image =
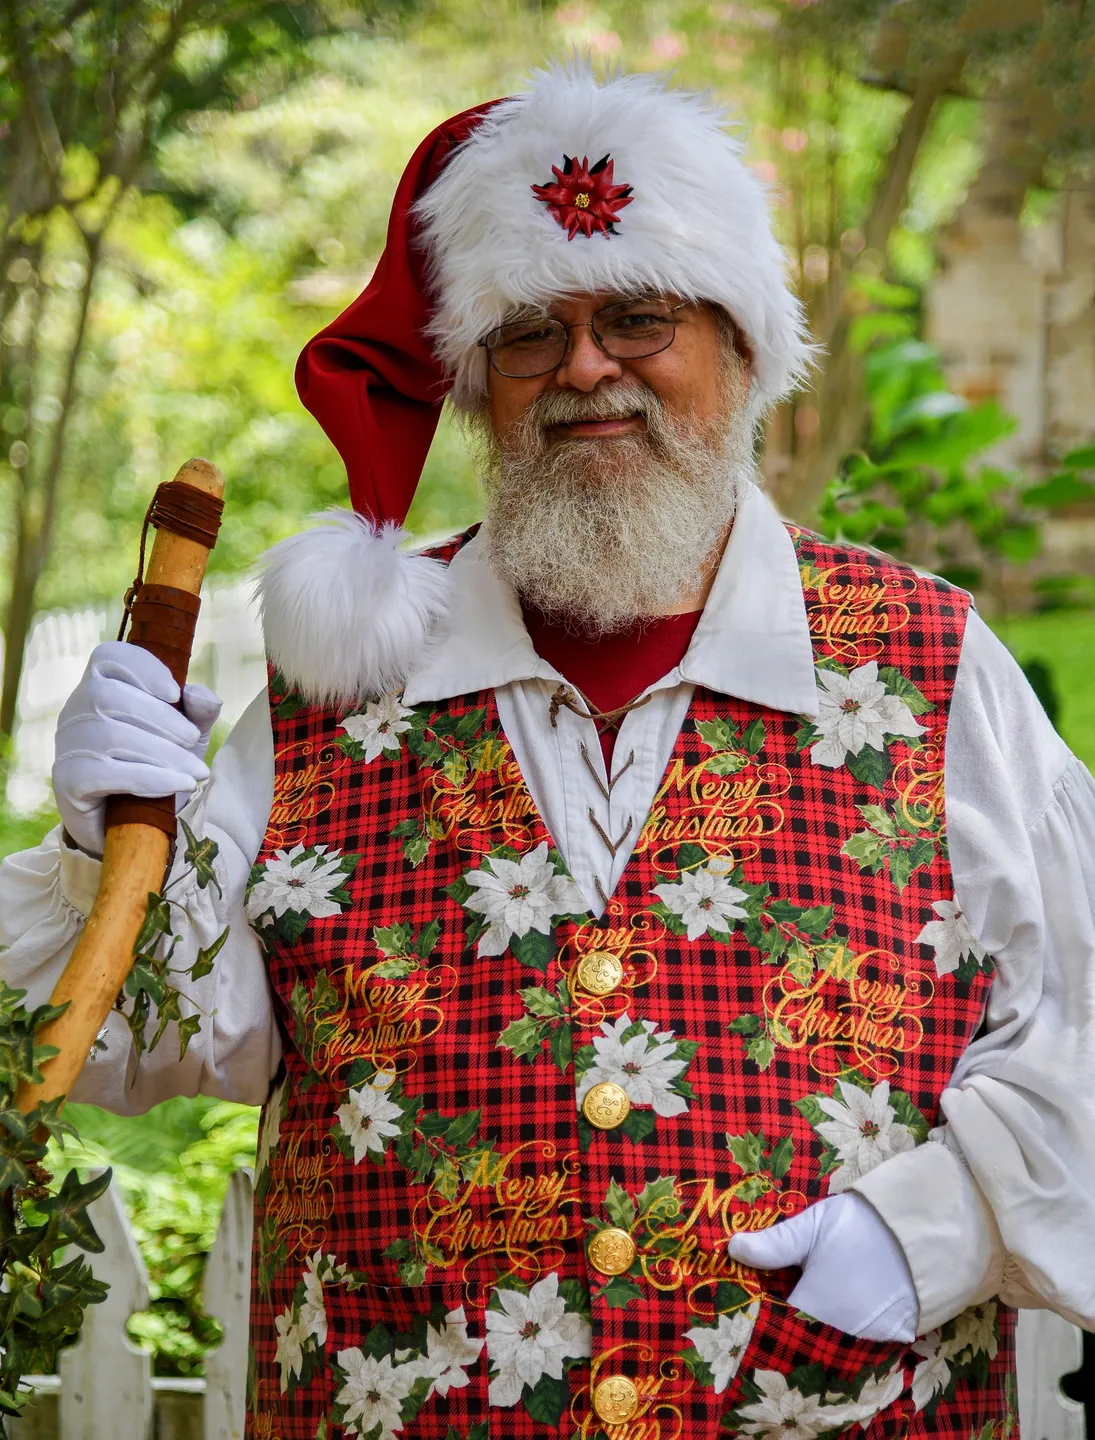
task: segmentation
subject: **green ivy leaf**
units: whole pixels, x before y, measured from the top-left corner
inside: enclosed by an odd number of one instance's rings
[[[148,892],[145,917],[134,945],[134,955],[141,954],[155,949],[161,936],[171,933],[170,905],[165,898],[154,892]]]
[[[184,819],[180,815],[179,822],[187,842],[183,861],[194,869],[196,882],[201,890],[213,883],[219,895],[223,893],[215,873],[213,863],[219,853],[219,846],[210,838],[198,838]]]
[[[229,937],[230,927],[226,927],[209,947],[199,948],[196,958],[188,972],[192,980],[198,980],[212,971],[215,960]]]
[[[75,1169],[67,1172],[57,1194],[38,1202],[38,1209],[56,1225],[57,1244],[72,1243],[91,1253],[101,1253],[104,1247],[87,1214],[88,1207],[105,1192],[111,1182],[112,1172],[109,1168],[85,1182],[81,1182]]]

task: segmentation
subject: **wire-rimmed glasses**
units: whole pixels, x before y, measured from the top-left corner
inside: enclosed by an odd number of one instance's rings
[[[508,378],[532,378],[552,372],[563,362],[568,349],[570,332],[577,328],[590,328],[597,344],[610,357],[624,360],[645,358],[661,352],[672,344],[676,329],[675,312],[690,302],[647,297],[615,300],[598,309],[589,321],[568,325],[557,318],[545,315],[516,320],[497,327],[477,342],[486,349],[491,364],[498,373]]]

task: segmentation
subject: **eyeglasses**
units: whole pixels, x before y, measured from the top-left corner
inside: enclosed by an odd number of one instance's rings
[[[674,315],[690,301],[672,304],[666,299],[614,300],[596,311],[590,321],[567,325],[554,317],[544,316],[511,322],[493,329],[477,343],[486,349],[491,364],[498,373],[508,378],[530,378],[550,373],[560,367],[568,351],[570,331],[589,327],[597,344],[609,357],[626,360],[649,357],[666,349],[672,344],[677,324]]]

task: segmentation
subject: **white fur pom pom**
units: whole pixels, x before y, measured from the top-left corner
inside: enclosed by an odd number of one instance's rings
[[[444,563],[399,549],[407,533],[390,521],[377,529],[367,517],[334,509],[319,517],[320,525],[273,545],[264,558],[257,589],[268,656],[284,677],[310,704],[333,705],[357,703],[401,688],[408,673],[421,656],[431,629],[446,607],[448,584]]]

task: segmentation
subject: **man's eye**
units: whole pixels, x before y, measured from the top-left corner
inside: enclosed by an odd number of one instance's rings
[[[664,314],[644,311],[630,311],[608,318],[605,329],[609,332],[620,334],[645,330],[656,329],[670,322]]]
[[[552,339],[555,333],[554,328],[550,326],[538,326],[536,327],[524,327],[504,333],[501,339],[501,344],[518,346],[524,348],[532,345],[541,344]]]

